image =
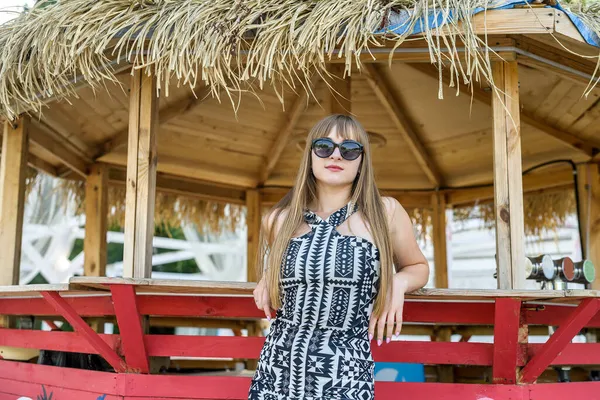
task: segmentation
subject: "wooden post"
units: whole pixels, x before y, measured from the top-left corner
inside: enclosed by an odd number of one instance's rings
[[[246,190],[246,199],[247,213],[246,217],[247,227],[247,282],[258,282],[258,270],[255,261],[257,254],[259,244],[258,243],[261,224],[261,209],[260,194],[257,189]]]
[[[492,97],[494,149],[494,202],[496,217],[496,252],[498,272],[498,289],[523,289],[525,285],[524,266],[524,225],[520,133],[518,67],[516,61],[509,62],[494,62],[492,68],[494,83],[498,87]]]
[[[19,285],[22,234],[24,210],[26,172],[28,145],[28,132],[30,121],[28,116],[21,116],[13,126],[8,122],[4,122],[4,127],[1,158],[0,163],[0,285]]]
[[[448,274],[447,251],[446,228],[446,204],[445,195],[438,192],[432,195],[433,215],[433,236],[435,276],[435,288],[448,288]]]
[[[337,63],[335,64],[328,64],[328,70],[333,76],[332,80],[328,83],[331,85],[330,107],[330,114],[351,114],[351,80],[350,76],[344,77],[345,64]]]
[[[108,203],[108,169],[106,165],[100,164],[94,164],[91,168],[90,173],[87,178],[86,187],[85,207],[86,217],[84,245],[84,276],[106,276],[107,244],[107,225]]]
[[[577,169],[577,182],[579,194],[580,224],[582,235],[582,242],[583,252],[582,257],[591,260],[594,264],[596,271],[596,279],[591,285],[591,289],[600,290],[600,165],[592,163],[579,165]]]
[[[140,70],[135,70],[132,79],[130,98],[128,151],[127,166],[124,257],[123,272],[124,277],[145,278],[151,278],[152,265],[151,261],[152,251],[152,242],[154,230],[154,214],[156,183],[157,154],[156,149],[156,134],[158,110],[158,103],[156,93],[156,80],[154,76],[149,76]]]

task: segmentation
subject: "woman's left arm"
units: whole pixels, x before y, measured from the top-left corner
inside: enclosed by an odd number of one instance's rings
[[[395,336],[399,335],[401,327],[405,293],[409,293],[426,285],[429,278],[429,263],[422,253],[416,241],[411,220],[406,211],[396,199],[384,196],[383,200],[388,214],[394,263],[399,271],[393,274],[392,293],[388,293],[387,303],[383,313],[379,319],[373,314],[369,328],[370,338],[374,336],[375,325],[377,328],[378,346],[383,342],[384,330],[387,326],[386,342],[389,343],[395,325]]]

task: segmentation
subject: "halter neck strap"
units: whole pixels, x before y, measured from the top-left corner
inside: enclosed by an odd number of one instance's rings
[[[353,203],[350,201],[345,205],[332,213],[325,219],[322,218],[314,212],[308,209],[304,210],[304,218],[308,225],[314,225],[324,223],[331,225],[335,227],[339,226],[355,212],[357,211],[358,205]]]

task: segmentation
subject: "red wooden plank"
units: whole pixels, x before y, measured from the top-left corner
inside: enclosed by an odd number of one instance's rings
[[[528,399],[527,394],[527,388],[509,385],[475,384],[422,383],[411,382],[375,382],[375,400],[431,399],[456,400],[524,400]]]
[[[265,341],[264,337],[209,336],[158,335],[146,335],[146,348],[150,356],[171,356],[194,357],[238,358],[246,358],[257,359],[263,346]]]
[[[527,319],[527,323],[530,325],[545,325],[560,326],[568,319],[576,307],[573,305],[544,305],[543,309],[526,311]],[[584,327],[589,327],[600,328],[600,313],[591,319]]]
[[[57,311],[42,298],[27,299],[9,298],[0,298],[0,315],[24,315],[47,316],[53,316],[57,315]],[[109,316],[114,314],[111,297],[108,295],[105,296],[81,297],[63,297],[66,303],[76,310],[77,314],[81,316]]]
[[[252,302],[248,303],[247,298],[233,297],[183,296],[139,295],[138,299],[138,308],[141,315],[188,316],[214,316],[260,318],[264,317]],[[494,318],[494,303],[454,303],[415,301],[407,301],[405,305],[404,318],[405,322],[468,324],[479,324],[492,325]],[[37,315],[41,316],[56,315],[56,311],[41,298],[35,299],[0,298],[0,315]],[[110,296],[95,296],[62,297],[81,316],[106,316],[115,315]],[[559,325],[566,320],[575,307],[565,305],[544,305],[544,310],[526,311],[528,324],[536,325]],[[600,328],[600,315],[596,315],[586,326]]]
[[[242,377],[229,377],[195,376],[194,377],[133,375],[123,375],[127,378],[125,399],[152,398],[165,400],[174,398],[197,399],[235,399],[246,400],[248,396],[250,378]],[[433,399],[456,400],[474,399],[482,400],[486,397],[496,399],[524,400],[527,389],[523,387],[503,385],[466,384],[412,383],[392,382],[375,382],[375,399],[381,400],[416,399]]]
[[[529,390],[529,395],[528,399],[533,400],[554,400],[575,399],[596,400],[600,399],[600,382],[594,381],[588,382],[553,383],[547,384],[536,384],[526,385]]]
[[[492,345],[484,343],[464,343],[392,341],[389,345],[375,346],[372,349],[375,361],[388,362],[408,362],[438,364],[486,365],[492,365],[493,352]],[[242,358],[257,358],[264,343],[264,338],[256,337],[175,336],[165,335],[146,335],[148,354],[152,356],[162,356]],[[76,332],[68,332],[0,329],[0,345],[7,346],[98,354],[97,350]],[[550,365],[600,365],[600,344],[592,343],[570,343]],[[114,351],[119,352],[120,335],[100,334],[100,338],[110,346]],[[530,359],[540,352],[544,344],[528,344],[527,354]],[[519,359],[518,366],[524,365],[523,360]]]
[[[97,350],[83,337],[79,333],[75,332],[46,331],[32,330],[5,329],[0,329],[0,345],[25,348],[42,349],[60,351],[88,353],[91,354],[99,354]],[[119,335],[113,335],[101,334],[100,337],[113,351],[118,352]]]
[[[600,365],[600,343],[569,343],[549,365]],[[537,355],[542,351],[544,344],[529,344],[527,353],[530,359]]]
[[[372,346],[372,352],[374,360],[378,362],[398,362],[432,364],[451,364],[488,366],[492,365],[493,355],[493,344],[485,343],[453,342],[398,341],[393,341],[388,344],[383,344],[380,346]]]
[[[105,393],[111,395],[115,395],[119,394],[117,388],[117,380],[118,374],[105,372],[41,365],[20,362],[8,361],[0,361],[0,376],[4,379],[42,384],[51,386],[60,383],[59,386],[69,389]]]
[[[141,319],[136,302],[136,294],[133,285],[111,285],[110,288],[112,295],[115,312],[123,347],[124,354],[129,368],[133,369],[137,369],[142,373],[149,373],[149,362],[144,341],[144,333],[142,329]]]
[[[123,396],[159,397],[193,399],[247,399],[250,385],[251,378],[247,377],[205,376],[188,376],[129,374],[124,374],[119,376],[122,381],[120,383],[124,388]]]
[[[595,298],[583,300],[564,324],[560,326],[539,351],[527,364],[522,371],[521,381],[524,383],[533,383],[539,376],[552,362],[563,349],[570,343],[572,339],[592,317],[598,313],[600,300]]]
[[[198,316],[231,317],[241,317],[264,318],[265,316],[263,311],[257,309],[252,298],[248,297],[208,296],[172,296],[150,295],[139,295],[137,304],[141,315],[170,316]]]
[[[519,348],[518,338],[520,322],[520,318],[521,300],[506,298],[496,299],[495,308],[494,343],[493,352],[493,383],[500,384],[516,384]]]
[[[28,397],[32,399],[41,398],[44,390],[48,398],[59,400],[96,400],[103,395],[103,400],[122,400],[123,396],[108,395],[101,392],[77,390],[66,388],[62,386],[62,382],[57,382],[53,385],[42,385],[38,383],[4,379],[0,377],[0,387],[2,391],[12,395],[11,400],[15,400],[21,397]]]
[[[403,310],[403,322],[410,322],[435,323],[443,323],[480,324],[489,325],[493,324],[494,318],[494,303],[483,303],[446,302],[410,301],[406,301]]]
[[[0,376],[6,381],[26,382],[33,385],[57,386],[68,390],[97,393],[106,393],[109,400],[119,399],[128,400],[217,399],[247,399],[250,378],[239,377],[185,376],[126,374],[118,374],[4,361],[0,361]],[[583,382],[548,384],[518,385],[420,383],[388,382],[381,382],[377,381],[375,385],[376,400],[397,400],[400,394],[402,399],[482,400],[486,398],[493,399],[520,400],[558,400],[577,398],[595,400],[600,392],[600,382]],[[55,396],[57,400],[69,400],[74,397]],[[3,381],[0,385],[0,392],[7,393]],[[86,396],[76,398],[85,400]],[[0,400],[4,399],[0,393]]]
[[[412,362],[434,364],[492,365],[492,345],[485,343],[444,342],[402,341],[394,341],[390,343],[372,347],[372,353],[375,361],[388,362]],[[146,341],[147,351],[150,356],[176,356],[199,357],[234,358],[246,358],[257,359],[266,338],[258,337],[210,336],[182,336],[160,335],[146,335]]]
[[[264,318],[264,313],[257,309],[251,298],[239,297],[197,296],[171,296],[149,295],[138,295],[137,304],[141,315],[172,316],[200,316],[233,317]],[[407,322],[483,324],[493,324],[494,312],[494,303],[429,302],[423,301],[407,301],[404,310],[404,321]]]
[[[99,355],[103,357],[117,372],[122,372],[126,370],[126,364],[107,343],[102,340],[97,333],[92,330],[75,311],[57,292],[41,292],[46,301],[53,306],[55,310],[67,320],[75,330],[79,333],[97,350]]]

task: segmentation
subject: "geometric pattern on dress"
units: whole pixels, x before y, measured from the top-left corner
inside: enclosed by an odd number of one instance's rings
[[[368,334],[368,323],[378,289],[380,269],[379,251],[373,243],[361,237],[342,235],[335,229],[359,208],[349,203],[324,219],[309,210],[305,210],[304,219],[311,229],[309,233],[291,239],[282,260],[281,271],[282,307],[277,310],[259,357],[257,368],[250,385],[249,400],[281,400],[285,399],[326,400],[374,400],[374,366]]]

